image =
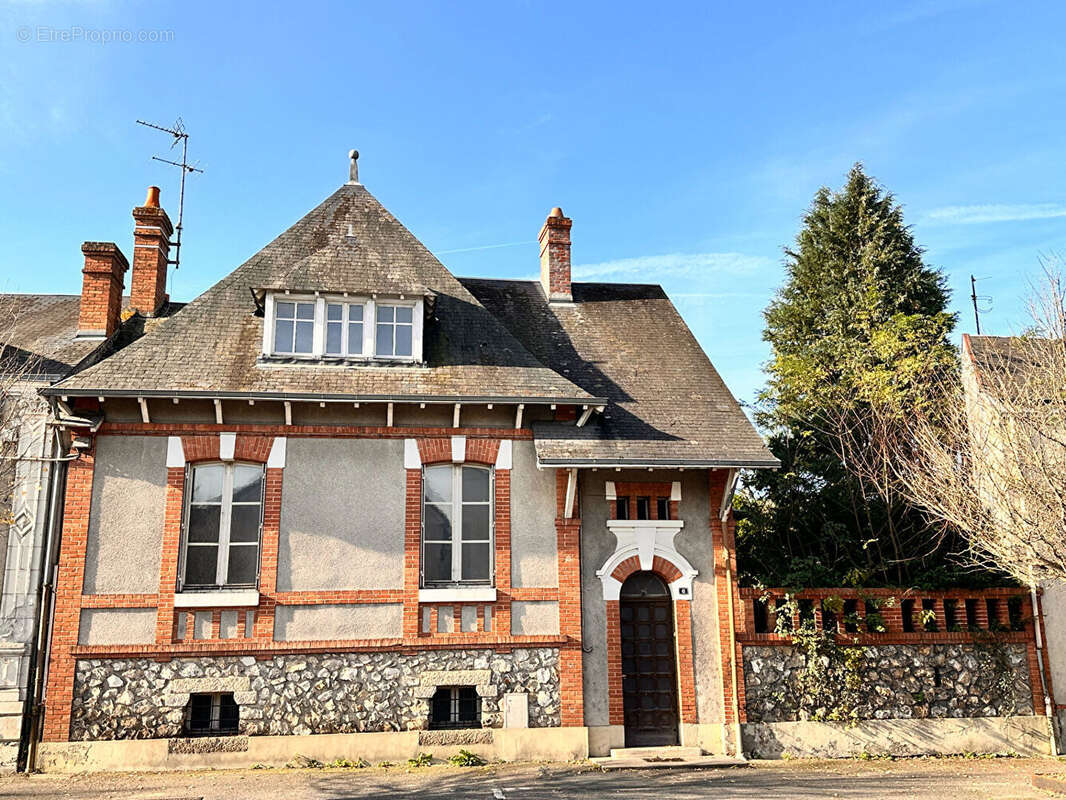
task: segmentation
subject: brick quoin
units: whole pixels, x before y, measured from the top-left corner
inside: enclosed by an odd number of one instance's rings
[[[583,672],[580,562],[580,540],[581,520],[574,518],[566,519],[564,513],[568,476],[566,470],[556,470],[556,496],[557,516],[556,520],[560,635],[566,640],[560,649],[559,673],[561,701],[561,725],[565,727],[584,726]],[[575,508],[581,507],[575,496]]]
[[[727,725],[746,722],[746,711],[743,701],[743,671],[739,645],[730,636],[730,617],[729,612],[730,592],[733,596],[734,626],[739,634],[743,624],[744,616],[736,581],[736,564],[733,515],[730,509],[724,524],[717,513],[726,490],[727,470],[713,470],[710,474],[711,533],[714,556],[714,571],[722,683],[723,717]],[[739,720],[734,713],[733,704],[734,696],[738,700]],[[728,564],[732,580],[726,580]],[[736,685],[734,685],[734,662],[736,666]]]
[[[45,742],[61,742],[69,740],[76,661],[72,653],[77,645],[84,580],[84,571],[94,468],[94,455],[84,452],[80,457],[68,464],[64,514],[54,604],[54,624],[49,663],[46,702],[42,738]]]

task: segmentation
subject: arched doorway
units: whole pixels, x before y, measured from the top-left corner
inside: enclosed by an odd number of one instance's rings
[[[652,572],[640,571],[627,578],[621,588],[619,606],[625,742],[628,747],[677,745],[678,741],[678,709],[673,606],[668,587],[661,578]]]

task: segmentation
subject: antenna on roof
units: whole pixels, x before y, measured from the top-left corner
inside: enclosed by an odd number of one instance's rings
[[[979,312],[983,310],[978,308],[978,301],[988,301],[988,308],[982,309],[986,312],[991,310],[991,296],[979,296],[976,291],[976,283],[978,279],[971,274],[971,298],[974,311],[976,330],[976,334],[981,336],[981,330]]]
[[[165,127],[141,120],[136,120],[137,124],[170,134],[173,138],[171,145],[171,150],[180,142],[182,146],[182,156],[179,162],[158,157],[153,155],[152,159],[181,169],[178,218],[175,228],[176,236],[173,244],[175,249],[174,258],[167,262],[174,265],[175,269],[179,269],[180,257],[185,181],[187,173],[203,173],[203,170],[187,163],[187,148],[189,135],[185,129],[182,119],[178,117],[172,128]]]

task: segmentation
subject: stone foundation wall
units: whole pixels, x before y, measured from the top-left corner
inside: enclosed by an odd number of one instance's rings
[[[992,650],[971,643],[938,645],[881,645],[864,647],[864,663],[861,668],[866,700],[858,709],[860,719],[951,718],[995,717],[1033,714],[1032,697],[1025,645],[1007,644],[1001,645],[1006,671],[998,668]],[[743,656],[748,721],[752,723],[798,721],[806,718],[796,699],[794,679],[804,666],[804,656],[792,646],[745,646]]]
[[[286,655],[259,662],[252,657],[180,658],[163,663],[142,659],[79,659],[75,678],[71,741],[181,737],[184,708],[190,692],[232,691],[240,710],[240,733],[248,735],[284,735],[419,730],[428,726],[429,702],[436,685],[461,685],[459,678],[476,678],[484,728],[502,727],[502,697],[509,693],[528,693],[529,727],[553,727],[561,725],[557,648],[518,649],[506,654],[485,650],[438,650],[414,654],[374,653]]]

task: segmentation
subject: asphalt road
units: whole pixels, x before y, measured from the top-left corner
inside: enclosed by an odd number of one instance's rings
[[[1012,800],[1053,797],[1030,784],[1033,773],[1066,774],[1066,763],[1049,760],[1005,759],[930,759],[892,762],[824,761],[763,762],[748,768],[701,770],[669,769],[605,773],[584,765],[505,765],[473,769],[447,767],[331,770],[257,770],[177,773],[10,776],[0,779],[0,798],[34,798],[38,800],[246,800],[347,800],[351,798],[410,798],[421,800],[544,800],[562,798],[594,798],[680,800],[735,798],[784,800],[788,798],[846,798],[850,800],[912,800],[916,798]]]

